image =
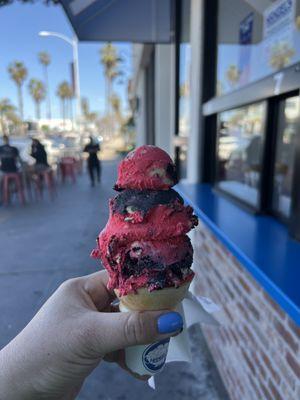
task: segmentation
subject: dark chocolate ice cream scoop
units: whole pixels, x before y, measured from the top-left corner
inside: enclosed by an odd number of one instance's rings
[[[121,192],[112,200],[112,212],[122,214],[130,214],[138,211],[145,215],[151,208],[160,205],[171,205],[176,202],[184,203],[182,198],[174,189],[157,191],[155,190],[135,190],[129,189]]]

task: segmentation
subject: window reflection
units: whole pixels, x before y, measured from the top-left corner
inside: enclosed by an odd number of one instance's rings
[[[262,164],[262,156],[265,127],[265,103],[263,102],[221,113],[219,117],[219,128],[217,148],[218,159],[217,178],[219,187],[223,190],[254,206],[258,206],[259,194],[259,187]]]
[[[275,165],[273,199],[273,208],[285,217],[289,217],[291,205],[291,196],[293,173],[295,139],[299,128],[298,123],[300,105],[299,102],[299,96],[291,97],[280,102],[279,111],[279,116],[277,137],[276,156]]]
[[[300,0],[259,1],[249,0],[220,0],[218,13],[217,80],[217,95],[225,94],[269,75],[300,60]]]
[[[186,176],[187,153],[188,145],[188,140],[190,129],[190,80],[191,58],[190,31],[190,0],[185,0],[181,2],[180,40],[179,49],[179,82],[178,127],[178,132],[179,140],[176,141],[179,143],[178,151],[180,178],[185,178]]]

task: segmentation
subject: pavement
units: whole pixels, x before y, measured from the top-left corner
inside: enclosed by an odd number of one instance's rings
[[[59,185],[57,198],[52,202],[47,196],[41,201],[33,201],[22,207],[16,202],[7,207],[0,207],[0,349],[9,342],[28,322],[46,300],[64,280],[94,272],[100,268],[97,261],[90,259],[89,254],[94,245],[96,236],[105,225],[108,215],[108,199],[113,193],[111,188],[116,176],[116,161],[104,161],[103,166],[102,181],[96,188],[91,188],[86,174],[81,175],[76,184]],[[169,399],[176,400],[228,400],[227,396],[202,334],[199,326],[190,330],[190,338],[193,360],[192,364],[180,363],[169,364],[156,379],[157,390],[153,390],[144,383],[133,378],[114,365],[103,362],[87,379],[78,397],[79,400],[139,400]]]

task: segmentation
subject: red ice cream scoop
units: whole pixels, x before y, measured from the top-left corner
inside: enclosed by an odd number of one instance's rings
[[[118,178],[115,187],[116,190],[131,189],[136,189],[141,190],[145,189],[156,190],[166,190],[170,188],[178,182],[174,163],[168,154],[158,147],[149,145],[144,145],[129,153],[119,165],[118,170]]]
[[[134,242],[124,237],[116,236],[112,236],[106,241],[99,242],[99,247],[93,251],[92,256],[96,258],[101,258],[105,267],[109,273],[109,281],[108,286],[111,290],[117,288],[122,296],[132,292],[142,287],[146,287],[150,291],[160,289],[167,287],[177,287],[191,280],[194,274],[191,267],[193,256],[193,250],[189,237],[185,236],[176,237],[161,241],[143,239],[134,241]]]
[[[197,217],[193,215],[193,208],[183,205],[183,200],[177,192],[171,189],[162,191],[146,190],[139,191],[130,189],[120,192],[117,196],[110,200],[110,214],[108,222],[105,228],[101,233],[99,237],[100,241],[104,235],[108,237],[115,235],[125,237],[129,240],[136,240],[140,238],[145,238],[158,240],[185,234],[198,224]]]

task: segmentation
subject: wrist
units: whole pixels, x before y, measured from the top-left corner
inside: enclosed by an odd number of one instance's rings
[[[56,387],[56,382],[50,382],[54,379],[49,377],[48,365],[44,358],[43,360],[35,357],[31,351],[22,344],[22,340],[18,342],[19,336],[0,351],[0,400],[72,400],[76,398],[80,389],[81,385],[65,391],[60,388]],[[21,351],[25,349],[27,351]]]
[[[0,351],[0,388],[1,386],[0,400],[14,400],[18,399],[27,400],[34,400],[39,398],[37,392],[36,392],[29,376],[29,372],[27,368],[23,365],[22,361],[12,350],[10,344]]]

